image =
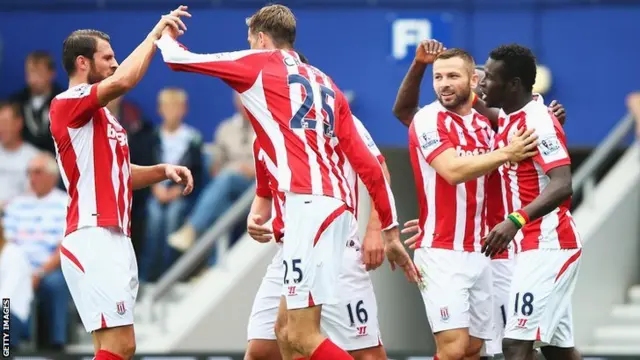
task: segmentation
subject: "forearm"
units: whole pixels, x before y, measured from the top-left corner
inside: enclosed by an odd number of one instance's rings
[[[160,182],[167,179],[165,171],[165,165],[161,164],[149,166],[142,166],[131,164],[131,175],[133,186],[133,190],[138,190],[152,185]]]
[[[272,199],[270,198],[263,197],[256,195],[254,198],[250,211],[250,215],[260,215],[265,221],[271,218],[271,209]]]
[[[456,156],[451,159],[444,160],[445,168],[444,174],[439,174],[444,177],[450,184],[459,184],[485,175],[495,170],[509,160],[504,152],[497,150],[478,156]]]
[[[100,84],[98,90],[98,96],[101,103],[104,106],[114,99],[129,91],[137,85],[147,71],[156,49],[155,40],[152,36],[148,36],[120,65],[114,73],[114,74]]]
[[[478,97],[473,107],[473,108],[482,115],[488,118],[494,128],[498,128],[499,109],[495,108],[491,108],[487,106],[485,102]]]
[[[393,113],[405,126],[410,126],[414,115],[419,109],[419,105],[420,85],[425,73],[427,66],[426,64],[420,63],[414,61],[411,65],[401,84],[397,94],[396,100],[393,107]]]
[[[557,208],[572,195],[572,186],[570,181],[567,183],[559,179],[556,180],[552,179],[539,196],[522,209],[528,216],[530,222],[542,217]]]

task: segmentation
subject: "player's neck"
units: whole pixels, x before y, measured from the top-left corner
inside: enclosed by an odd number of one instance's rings
[[[520,93],[513,97],[513,101],[504,103],[503,110],[506,114],[511,114],[521,109],[527,105],[531,101],[532,97],[532,92],[527,92],[525,93]]]
[[[88,79],[87,79],[86,75],[77,74],[70,77],[69,78],[69,88],[72,88],[78,85],[88,83]]]
[[[472,97],[470,97],[465,103],[461,104],[457,107],[456,108],[451,110],[454,113],[458,115],[463,117],[471,114],[472,110]]]

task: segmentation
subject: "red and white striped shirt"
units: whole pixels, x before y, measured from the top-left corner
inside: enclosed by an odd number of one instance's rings
[[[409,151],[418,195],[420,235],[417,246],[472,252],[481,251],[480,241],[486,234],[486,211],[485,206],[486,188],[486,175],[454,186],[450,184],[429,164],[446,149],[456,149],[458,156],[472,156],[486,153],[491,150],[493,131],[488,119],[473,110],[471,114],[463,117],[449,111],[436,101],[420,110],[415,116],[409,130]]]
[[[282,50],[249,50],[212,54],[196,54],[187,50],[169,36],[163,36],[157,43],[165,61],[173,70],[199,73],[220,78],[239,93],[261,147],[277,167],[277,177],[280,191],[329,196],[344,201],[347,206],[354,207],[354,197],[349,188],[344,169],[347,159],[357,172],[371,194],[385,229],[398,225],[393,196],[381,168],[374,157],[367,151],[366,146],[357,133],[346,98],[329,77],[316,68],[302,63],[295,52]]]
[[[131,168],[127,135],[125,130],[108,110],[100,105],[97,94],[97,85],[82,84],[71,88],[55,97],[50,104],[50,126],[56,149],[57,162],[69,197],[65,236],[82,227],[118,227],[125,235],[130,236],[132,189]]]
[[[507,213],[505,213],[505,208],[503,204],[503,199],[501,177],[499,171],[497,170],[488,175],[487,181],[487,197],[486,201],[487,207],[487,224],[489,231],[506,219]],[[492,260],[496,260],[513,259],[514,255],[514,246],[510,245],[507,251],[502,252],[492,256]],[[544,105],[544,100],[541,94],[533,93],[532,99]]]
[[[533,128],[539,140],[538,154],[532,158],[516,164],[505,163],[498,170],[500,174],[505,215],[524,207],[538,197],[548,184],[550,180],[546,174],[556,167],[567,166],[571,163],[566,146],[566,138],[562,127],[558,121],[545,105],[533,100],[523,108],[507,116],[501,109],[499,117],[499,129],[495,139],[496,149],[506,146],[518,128]],[[570,212],[571,199],[568,199],[557,208],[545,216],[525,225],[518,233],[515,238],[516,252],[538,249],[573,249],[581,247],[581,241],[574,222]]]
[[[272,222],[272,226],[276,242],[281,242],[284,234],[284,211],[285,196],[284,192],[280,191],[276,177],[277,173],[277,169],[275,165],[261,148],[259,143],[256,138],[253,144],[254,162],[256,173],[256,195],[265,198],[271,197],[273,200],[273,205],[275,216]],[[360,120],[353,116],[358,133],[367,146],[372,155],[374,155],[380,164],[383,164],[385,160],[379,149]],[[357,219],[357,197],[358,191],[357,180],[357,176],[349,165],[350,173],[348,177],[352,192],[356,195],[356,204],[355,213]]]

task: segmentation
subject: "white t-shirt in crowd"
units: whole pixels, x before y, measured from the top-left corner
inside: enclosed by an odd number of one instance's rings
[[[38,150],[32,145],[28,143],[23,143],[17,150],[9,151],[0,145],[0,203],[4,203],[14,197],[27,191],[29,187],[28,182],[27,171],[29,162],[38,154]]]
[[[29,316],[33,295],[31,266],[26,256],[19,246],[15,244],[7,242],[0,250],[0,298],[10,298],[11,313],[12,313],[21,320],[26,322]]]

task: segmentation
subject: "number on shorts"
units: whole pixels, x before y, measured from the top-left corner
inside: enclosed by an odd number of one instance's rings
[[[506,326],[507,319],[506,316],[506,310],[504,305],[501,305],[500,307],[503,323],[504,326]]]
[[[522,304],[521,308],[519,307],[520,293],[516,293],[514,311],[516,314],[520,313],[525,316],[530,316],[533,311],[533,304],[534,298],[533,293],[527,292],[522,295]]]
[[[303,278],[303,274],[302,270],[299,265],[301,264],[301,259],[292,259],[291,264],[291,268],[294,273],[296,273],[296,277],[293,280],[294,283],[299,283]],[[285,268],[284,277],[284,284],[289,284],[288,274],[288,270],[289,268],[286,260],[283,260],[283,264]]]
[[[354,316],[354,310],[351,303],[347,304],[347,308],[350,320],[351,326],[355,325],[355,318],[356,316],[358,321],[362,324],[367,323],[368,319],[368,314],[364,306],[363,300],[359,300],[355,306],[355,317]]]
[[[299,74],[290,74],[288,77],[288,81],[289,85],[298,84],[304,88],[304,98],[302,104],[298,110],[293,116],[290,121],[290,127],[295,129],[298,128],[315,128],[317,120],[306,118],[312,107],[315,101],[313,89],[310,80]],[[319,84],[321,97],[321,106],[327,115],[324,124],[323,122],[324,135],[328,137],[333,137],[335,117],[334,110],[329,103],[329,98],[335,99],[335,92],[331,89],[325,86]]]

